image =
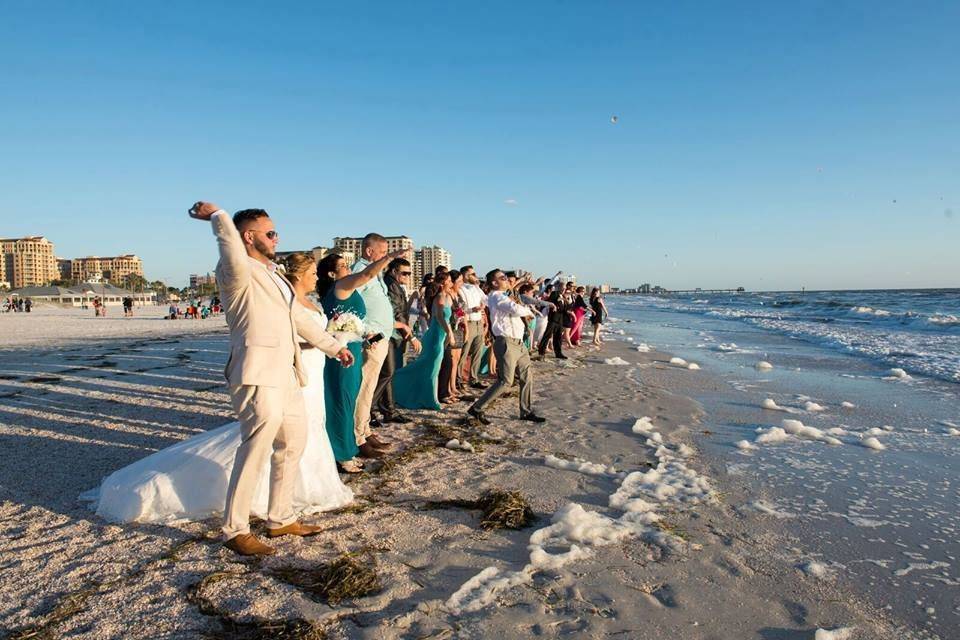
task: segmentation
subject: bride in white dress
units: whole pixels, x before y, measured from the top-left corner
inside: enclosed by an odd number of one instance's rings
[[[241,439],[239,422],[232,422],[164,449],[123,468],[106,477],[99,488],[82,495],[82,499],[96,502],[96,514],[110,521],[121,522],[168,523],[187,520],[199,520],[222,514],[225,504],[227,486]],[[303,363],[308,375],[308,385],[302,389],[308,421],[308,431],[305,449],[300,462],[300,472],[294,491],[294,508],[299,514],[308,515],[340,507],[353,501],[353,492],[341,482],[325,425],[323,374],[326,356],[318,349],[303,349]],[[316,284],[316,264],[311,258],[291,256],[291,266],[287,274],[294,283],[298,300],[310,311],[314,321],[326,329],[327,317],[304,297]],[[253,515],[265,519],[267,514],[270,466],[266,465],[262,471],[251,509]]]

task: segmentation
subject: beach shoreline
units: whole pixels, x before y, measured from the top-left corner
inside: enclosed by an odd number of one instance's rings
[[[759,498],[719,460],[694,452],[709,434],[700,404],[672,390],[696,377],[705,388],[719,384],[709,374],[669,365],[670,354],[638,351],[630,341],[608,341],[600,351],[587,347],[572,352],[572,360],[535,362],[535,407],[549,419],[544,426],[517,421],[516,398],[501,399],[491,412],[495,425],[483,429],[464,421],[466,404],[439,412],[417,412],[414,426],[385,432],[400,445],[395,462],[350,482],[357,498],[352,507],[312,518],[327,529],[317,540],[281,539],[276,557],[252,563],[223,549],[216,537],[217,519],[171,526],[110,524],[96,517],[77,497],[112,470],[190,435],[232,420],[221,373],[226,354],[226,330],[210,322],[202,332],[183,329],[210,321],[168,321],[185,336],[142,329],[82,341],[78,338],[27,342],[4,352],[21,356],[0,385],[2,453],[0,552],[2,558],[0,617],[6,632],[45,625],[57,638],[186,637],[224,630],[224,624],[298,620],[321,624],[330,638],[515,637],[567,635],[573,637],[812,638],[817,628],[855,627],[852,638],[913,637],[886,613],[842,589],[828,576],[811,576],[804,554],[780,531],[777,519],[749,507]],[[555,569],[536,570],[513,586],[492,592],[489,604],[460,612],[450,598],[487,569],[521,573],[529,562],[531,536],[572,503],[614,521],[623,517],[610,503],[627,474],[658,468],[658,446],[646,442],[657,431],[671,459],[712,488],[709,498],[683,505],[664,498],[655,536],[628,535],[606,544],[581,543],[585,556]],[[276,577],[276,570],[293,565],[305,567],[356,551],[375,562],[383,588],[378,594],[330,606]],[[518,491],[528,498],[537,520],[529,529],[483,530],[476,511],[449,506],[495,488]],[[454,437],[471,442],[474,452],[443,446]],[[652,427],[635,427],[641,417]]]

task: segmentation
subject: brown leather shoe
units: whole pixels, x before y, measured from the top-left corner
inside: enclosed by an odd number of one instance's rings
[[[307,525],[298,521],[282,527],[276,528],[268,528],[268,537],[273,538],[288,535],[294,535],[304,537],[316,535],[324,530],[319,526]]]
[[[375,448],[386,450],[392,448],[392,443],[381,439],[375,434],[371,434],[371,435],[367,437],[366,441],[372,444]]]
[[[263,543],[253,534],[248,533],[238,535],[224,542],[224,546],[233,551],[241,555],[248,556],[261,556],[272,555],[276,553],[275,549]]]
[[[383,450],[376,448],[369,440],[359,446],[359,456],[363,458],[368,458],[379,459],[384,457],[385,453]]]

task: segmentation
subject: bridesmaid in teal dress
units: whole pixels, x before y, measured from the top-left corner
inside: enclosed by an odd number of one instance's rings
[[[345,473],[358,473],[362,472],[362,464],[356,456],[359,452],[354,431],[354,410],[362,379],[362,342],[358,340],[346,345],[353,355],[356,365],[344,369],[337,360],[328,358],[324,371],[324,388],[327,431],[338,467]],[[371,264],[362,271],[354,274],[341,256],[334,253],[328,254],[318,263],[317,270],[318,277],[317,292],[326,316],[332,320],[338,313],[351,312],[362,320],[366,314],[366,308],[362,297],[356,290],[377,276],[396,255],[396,251]]]
[[[437,394],[438,390],[438,380],[446,344],[453,345],[453,335],[450,324],[452,309],[452,300],[451,296],[452,284],[448,273],[443,273],[429,286],[426,300],[431,310],[431,321],[428,329],[421,338],[422,350],[417,359],[396,371],[393,377],[394,398],[397,405],[407,409],[441,409]]]

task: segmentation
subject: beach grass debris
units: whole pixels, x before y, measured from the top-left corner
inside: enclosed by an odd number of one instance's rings
[[[349,504],[334,510],[328,511],[327,515],[357,515],[365,512],[376,506],[379,501],[373,497],[367,496],[357,495],[355,501]]]
[[[188,589],[187,597],[190,602],[196,605],[202,614],[216,619],[220,625],[219,631],[205,633],[204,637],[208,638],[238,640],[323,640],[327,633],[317,624],[301,618],[277,620],[257,618],[249,621],[241,621],[232,617],[230,613],[220,608],[204,594],[205,587],[223,580],[239,578],[248,575],[249,569],[240,571],[219,571],[207,575]]]
[[[438,446],[442,446],[444,443],[436,441],[429,441],[407,448],[398,454],[384,458],[381,464],[375,468],[369,468],[364,475],[368,478],[376,477],[378,476],[382,478],[403,467],[414,458],[430,450],[435,450]]]
[[[378,593],[383,589],[377,569],[376,561],[373,555],[366,551],[342,554],[332,562],[308,567],[286,566],[275,568],[270,573],[274,576],[331,605],[336,605],[345,600],[354,600]]]
[[[175,544],[162,554],[158,559],[176,562],[182,559],[182,555],[186,550],[195,545],[208,542],[213,542],[217,540],[218,532],[211,532],[196,535],[185,539]]]
[[[498,529],[510,529],[519,530],[529,526],[535,521],[535,516],[527,498],[519,491],[506,491],[498,489],[494,489],[487,492],[478,499],[473,500],[463,499],[450,499],[428,502],[424,507],[428,509],[447,508],[457,508],[471,510],[478,510],[482,512],[480,527],[487,530]]]
[[[685,541],[689,541],[689,534],[678,523],[672,522],[665,519],[661,519],[652,523],[653,526],[663,532]]]
[[[4,640],[46,640],[58,637],[55,631],[56,626],[84,610],[87,600],[101,589],[100,582],[91,582],[79,590],[66,594],[57,600],[52,610],[39,622],[33,625],[10,631],[3,635]]]
[[[423,424],[423,426],[440,440],[447,441],[459,437],[460,433],[452,425],[439,422],[428,422]]]

